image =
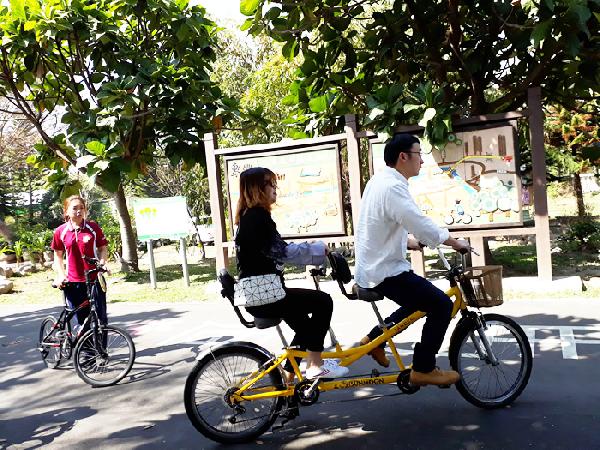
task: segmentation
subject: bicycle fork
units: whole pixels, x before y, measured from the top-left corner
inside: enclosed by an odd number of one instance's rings
[[[492,350],[491,346],[485,331],[487,327],[484,321],[481,317],[477,317],[477,329],[469,331],[469,335],[474,345],[480,359],[485,361],[493,366],[499,365],[499,362]],[[479,338],[479,342],[475,336],[475,332],[476,330]]]

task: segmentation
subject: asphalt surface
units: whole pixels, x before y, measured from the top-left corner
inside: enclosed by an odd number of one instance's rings
[[[276,353],[282,346],[275,330],[247,330],[239,323],[230,306],[215,294],[214,299],[195,304],[167,304],[125,303],[109,304],[110,323],[126,327],[135,339],[137,358],[131,373],[118,385],[106,388],[91,388],[79,379],[70,365],[52,371],[44,366],[36,347],[39,324],[46,315],[58,312],[59,308],[7,305],[0,305],[0,448],[17,449],[33,448],[64,449],[96,448],[125,449],[214,449],[222,446],[206,439],[195,430],[185,415],[183,391],[186,378],[193,366],[198,349],[233,340],[251,340]],[[428,387],[411,396],[399,395],[396,386],[375,386],[322,394],[318,404],[301,409],[301,416],[277,431],[264,433],[254,445],[264,448],[370,449],[374,448],[443,449],[587,449],[600,448],[600,314],[600,300],[515,300],[488,311],[507,314],[522,324],[533,342],[534,366],[528,388],[510,407],[490,411],[480,409],[465,401],[455,389],[444,390]],[[375,319],[368,304],[347,301],[335,295],[333,326],[339,340],[347,346],[357,342],[373,324]],[[407,354],[420,333],[418,323],[394,339]],[[351,374],[369,373],[376,365],[367,357],[351,367]],[[391,312],[393,303],[380,301],[382,313]],[[440,366],[448,367],[448,358],[443,354],[437,359]],[[335,288],[330,285],[323,289],[333,294]]]

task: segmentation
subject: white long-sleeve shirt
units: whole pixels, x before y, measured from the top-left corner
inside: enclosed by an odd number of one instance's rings
[[[359,286],[370,288],[375,287],[388,277],[394,276],[411,269],[411,264],[406,260],[408,233],[410,233],[421,242],[432,248],[444,242],[450,237],[448,230],[439,227],[419,209],[409,192],[407,179],[394,168],[387,167],[373,176],[366,185],[361,202],[361,212],[355,235],[355,253],[356,257],[355,280]]]

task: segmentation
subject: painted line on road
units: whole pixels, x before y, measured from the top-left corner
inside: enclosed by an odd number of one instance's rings
[[[600,332],[600,323],[599,325],[579,326],[575,325],[571,326],[524,325],[522,326],[527,336],[531,346],[532,352],[534,356],[534,344],[539,342],[541,350],[552,349],[560,347],[562,351],[563,359],[578,360],[579,356],[577,352],[577,344],[600,344],[600,339],[576,339],[574,331],[591,331]],[[552,336],[545,337],[539,339],[535,337],[536,331],[543,331],[558,331],[560,337]]]

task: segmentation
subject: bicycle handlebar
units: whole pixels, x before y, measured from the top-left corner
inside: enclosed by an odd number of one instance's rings
[[[105,266],[101,265],[99,260],[96,258],[92,258],[83,254],[82,259],[95,267],[85,273],[103,272],[107,272],[109,270]],[[65,281],[59,286],[52,282],[51,286],[54,288],[63,289],[72,282]]]

